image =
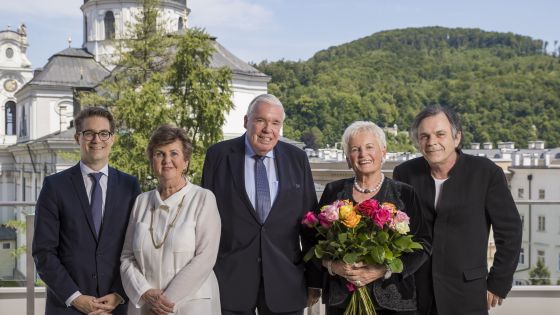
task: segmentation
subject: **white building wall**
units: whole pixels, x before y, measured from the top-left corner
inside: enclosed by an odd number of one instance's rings
[[[546,204],[518,205],[520,215],[524,218],[523,245],[525,256],[525,264],[520,264],[514,278],[521,279],[528,279],[530,269],[535,267],[540,251],[544,251],[545,262],[551,274],[551,281],[554,285],[560,278],[560,204]],[[545,167],[541,161],[536,163],[537,167],[530,167],[535,164],[535,160],[527,160],[525,165],[521,159],[519,166],[510,168],[513,174],[510,184],[513,197],[517,200],[548,201],[560,201],[560,185],[558,184],[560,176],[560,168],[551,166]],[[539,224],[539,217],[544,218],[544,230]],[[544,196],[540,195],[539,190],[544,190]],[[532,180],[527,179],[531,174]],[[531,263],[529,267],[529,258]]]
[[[234,104],[234,108],[229,113],[226,118],[226,121],[223,127],[224,138],[230,138],[238,136],[244,133],[245,129],[243,125],[244,119],[249,103],[257,96],[261,94],[267,93],[267,81],[248,80],[244,77],[239,75],[233,75],[231,88],[233,93],[232,100]]]

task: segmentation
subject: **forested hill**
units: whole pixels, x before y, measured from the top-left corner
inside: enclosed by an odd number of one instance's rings
[[[258,69],[272,76],[269,92],[278,95],[285,105],[288,118],[285,124],[285,136],[303,140],[310,145],[321,146],[338,142],[345,127],[354,120],[371,120],[383,127],[397,124],[400,130],[408,130],[412,119],[423,106],[439,103],[454,108],[463,119],[465,143],[492,141],[514,141],[518,147],[525,147],[528,140],[544,139],[549,147],[560,146],[560,58],[543,53],[543,41],[509,33],[488,32],[477,29],[453,29],[438,27],[425,27],[380,32],[352,42],[320,51],[307,61],[264,61],[257,65]],[[390,149],[397,150],[407,149],[402,138],[392,139]]]

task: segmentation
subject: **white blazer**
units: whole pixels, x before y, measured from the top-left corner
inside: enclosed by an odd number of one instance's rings
[[[152,288],[164,290],[164,295],[175,303],[175,315],[187,314],[220,314],[219,292],[217,280],[212,269],[215,263],[219,247],[221,224],[215,198],[212,192],[193,184],[189,183],[183,188],[162,202],[159,191],[153,190],[142,194],[137,197],[129,222],[121,257],[121,276],[124,289],[130,300],[127,314],[148,314],[149,306],[140,298],[146,291]],[[163,244],[158,250],[153,244]],[[169,224],[174,224],[170,229]]]

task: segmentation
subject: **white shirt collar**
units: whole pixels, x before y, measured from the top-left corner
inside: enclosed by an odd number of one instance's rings
[[[106,176],[108,176],[108,164],[107,164],[102,168],[98,171],[96,171],[90,168],[84,163],[81,160],[80,163],[79,162],[81,173],[85,176],[86,176],[91,173],[95,173],[100,172],[104,174]]]

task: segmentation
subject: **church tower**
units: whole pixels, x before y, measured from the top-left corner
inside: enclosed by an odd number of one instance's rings
[[[128,26],[134,22],[134,18],[142,6],[141,1],[135,0],[84,0],[84,4],[80,7],[83,13],[84,42],[82,47],[87,49],[88,52],[94,55],[96,61],[100,62],[110,69],[114,68],[111,61],[115,50],[115,41],[126,37],[128,32]],[[190,11],[187,7],[186,0],[161,0],[160,6],[161,10],[160,21],[157,22],[163,24],[168,32],[174,32],[187,27],[187,19]]]
[[[26,55],[28,45],[26,25],[22,24],[15,30],[8,29],[0,31],[0,130],[0,146],[12,144],[16,143],[16,139],[18,131],[17,117],[25,117],[24,109],[20,106],[17,106],[18,102],[14,94],[33,77],[33,71],[31,68],[31,64]],[[20,125],[20,129],[24,127]]]

